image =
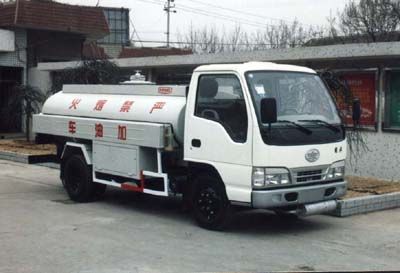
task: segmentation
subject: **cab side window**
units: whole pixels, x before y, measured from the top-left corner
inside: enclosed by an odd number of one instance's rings
[[[195,116],[220,123],[225,129],[233,141],[240,143],[244,143],[247,138],[248,119],[244,97],[240,82],[235,75],[204,75],[199,78],[195,110]]]

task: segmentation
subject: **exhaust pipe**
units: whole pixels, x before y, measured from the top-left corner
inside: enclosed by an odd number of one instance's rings
[[[326,201],[317,203],[307,204],[302,206],[297,210],[297,214],[300,216],[308,216],[313,215],[322,214],[333,211],[337,208],[337,201],[335,200],[329,200],[331,201]]]

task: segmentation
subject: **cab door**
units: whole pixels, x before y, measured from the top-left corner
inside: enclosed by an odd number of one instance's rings
[[[239,77],[234,73],[207,73],[205,74],[194,74],[190,88],[186,114],[185,131],[185,145],[184,156],[187,161],[206,163],[215,167],[225,184],[228,196],[232,200],[249,201],[251,188],[252,137],[251,122],[249,111],[248,102]]]

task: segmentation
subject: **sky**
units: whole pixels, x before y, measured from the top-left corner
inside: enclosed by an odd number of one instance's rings
[[[342,10],[348,0],[217,0],[175,0],[176,13],[171,14],[171,41],[177,41],[176,35],[186,33],[191,24],[195,27],[201,28],[205,26],[212,27],[229,32],[233,28],[238,25],[247,32],[254,32],[261,29],[266,24],[278,24],[280,19],[290,22],[296,19],[305,25],[327,25],[327,18],[331,14],[335,16],[339,10]],[[60,2],[74,4],[94,6],[98,4],[101,6],[112,7],[122,7],[129,8],[132,22],[141,40],[156,41],[165,41],[166,23],[167,19],[166,14],[163,10],[165,0],[84,0],[56,0]],[[137,36],[133,37],[136,41]]]

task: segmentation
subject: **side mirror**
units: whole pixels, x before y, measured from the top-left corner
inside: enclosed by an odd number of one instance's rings
[[[265,124],[277,123],[277,110],[276,99],[274,98],[263,98],[261,101],[260,114],[261,112],[261,122]]]
[[[352,111],[352,118],[354,122],[359,123],[359,122],[361,118],[361,107],[360,100],[357,98],[353,100]]]

